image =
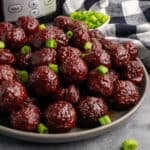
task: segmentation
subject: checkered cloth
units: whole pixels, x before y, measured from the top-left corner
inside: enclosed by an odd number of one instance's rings
[[[72,12],[78,10],[94,10],[103,12],[108,14],[112,17],[111,18],[110,24],[101,29],[100,29],[105,35],[110,37],[125,38],[130,38],[135,40],[135,41],[139,46],[139,55],[141,59],[144,63],[148,70],[149,72],[150,70],[150,0],[66,0],[64,3],[63,8],[64,14],[67,15]]]

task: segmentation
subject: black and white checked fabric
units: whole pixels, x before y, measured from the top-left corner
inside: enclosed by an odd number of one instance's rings
[[[63,7],[64,14],[67,15],[72,12],[78,10],[94,10],[103,12],[108,14],[112,17],[110,23],[100,30],[107,36],[111,37],[124,38],[128,38],[135,39],[135,41],[139,46],[140,47],[139,52],[140,57],[149,71],[150,71],[150,0],[65,0]]]

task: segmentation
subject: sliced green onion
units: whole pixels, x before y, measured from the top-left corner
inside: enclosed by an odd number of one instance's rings
[[[46,47],[49,48],[57,48],[57,43],[55,39],[48,39],[45,44]]]
[[[42,123],[40,123],[37,128],[38,133],[44,134],[49,132],[47,127]]]
[[[67,38],[70,39],[72,38],[73,34],[73,32],[71,31],[67,31],[66,34]]]
[[[56,64],[49,64],[49,68],[56,73],[60,72],[59,71],[58,65]]]
[[[26,45],[22,47],[21,50],[21,54],[26,55],[30,53],[31,49],[31,47],[27,45]]]
[[[106,14],[100,12],[92,11],[74,11],[76,12],[72,12],[70,15],[70,17],[74,20],[78,20],[83,21],[88,25],[90,29],[93,29],[99,27],[109,20],[110,18],[111,17]]]
[[[5,47],[5,43],[2,41],[0,41],[0,49],[4,49]]]
[[[46,29],[46,28],[45,24],[41,24],[40,26],[39,24],[39,29],[42,30]]]
[[[84,45],[84,49],[87,51],[91,50],[92,48],[92,43],[90,42],[86,42]]]
[[[23,70],[22,71],[18,70],[16,71],[20,78],[20,79],[23,83],[27,83],[29,78],[29,75],[27,71]]]
[[[99,118],[98,120],[101,126],[102,124],[102,126],[105,125],[110,124],[112,122],[109,116],[107,115],[104,116]]]
[[[84,53],[82,53],[81,56],[83,58],[85,58],[86,54]]]
[[[138,142],[136,140],[132,139],[128,139],[124,141],[123,142],[121,146],[121,149],[124,150],[137,150],[138,146]]]
[[[102,65],[99,65],[96,69],[97,72],[103,75],[107,74],[109,70],[106,66]]]

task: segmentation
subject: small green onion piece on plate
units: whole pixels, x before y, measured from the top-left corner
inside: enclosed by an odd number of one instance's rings
[[[138,142],[136,140],[132,139],[128,139],[124,141],[123,142],[121,146],[121,150],[137,150],[138,146]]]
[[[66,34],[67,38],[70,39],[72,38],[73,34],[73,32],[71,31],[67,31]]]
[[[21,53],[22,55],[26,55],[30,53],[31,49],[31,47],[27,45],[23,46],[21,49]]]
[[[43,134],[45,134],[49,132],[47,127],[42,123],[40,123],[37,128],[38,133]]]
[[[60,72],[59,71],[58,65],[56,64],[49,64],[49,68],[56,73]]]
[[[57,48],[57,43],[55,39],[48,39],[45,44],[46,47],[49,48]]]
[[[18,70],[16,71],[20,78],[20,79],[23,83],[27,83],[29,79],[29,75],[27,71],[23,70],[22,71]]]
[[[42,30],[46,29],[46,28],[45,24],[41,24],[40,26],[39,24],[39,29]]]
[[[97,72],[103,75],[107,74],[109,70],[106,66],[102,65],[99,65],[96,69]]]
[[[0,49],[4,49],[5,47],[5,42],[1,41],[0,42]]]
[[[103,126],[104,125],[110,124],[112,122],[109,116],[107,115],[103,116],[98,119],[98,122],[101,123],[99,124]]]
[[[86,42],[84,45],[84,50],[88,51],[92,49],[92,43],[90,42]]]

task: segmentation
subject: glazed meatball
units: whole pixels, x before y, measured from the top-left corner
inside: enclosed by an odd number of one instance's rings
[[[20,108],[24,103],[27,97],[27,95],[25,87],[20,83],[14,80],[8,80],[10,81],[5,81],[1,82],[0,87],[0,110],[3,111],[10,111]]]
[[[49,105],[45,112],[45,117],[47,125],[50,131],[50,132],[54,132],[59,133],[68,132],[73,128],[74,128],[76,124],[76,120],[77,116],[76,117],[76,112],[73,106],[68,102],[61,100],[56,102],[51,105]]]
[[[114,88],[114,99],[115,107],[118,109],[128,109],[132,107],[138,102],[139,98],[139,93],[137,88],[131,81],[125,80],[127,81],[119,80],[121,81],[117,81]]]
[[[33,34],[37,31],[39,24],[38,20],[30,16],[22,16],[20,17],[19,17],[17,21],[17,25],[18,25],[23,28],[26,34],[28,35]]]
[[[126,41],[128,42],[123,43],[123,46],[129,51],[130,57],[131,60],[135,60],[138,56],[138,49],[136,45],[131,41]]]
[[[125,78],[131,81],[136,84],[138,84],[142,82],[144,76],[144,72],[143,68],[138,61],[134,60],[132,61],[131,61],[126,65],[124,73],[125,74]]]
[[[73,33],[73,43],[74,47],[77,47],[83,49],[84,47],[84,45],[85,43],[90,41],[90,37],[87,31],[88,30],[79,29],[81,28],[76,28]]]
[[[88,77],[87,86],[89,90],[91,93],[101,95],[107,97],[111,96],[113,91],[113,81],[110,76],[109,73],[108,73],[104,75],[100,74],[95,68],[93,71],[92,69],[89,73]]]
[[[81,53],[79,49],[69,46],[64,46],[60,47],[57,51],[57,58],[60,63],[61,63],[65,62],[67,58],[79,58],[81,55]]]
[[[56,40],[58,47],[60,46],[64,46],[68,44],[68,40],[64,32],[62,32],[64,31],[56,27],[52,26],[48,26],[46,29],[42,30],[38,30],[38,31],[33,38],[32,43],[33,46],[37,48],[39,48],[45,44],[46,40],[51,39],[52,39]]]
[[[65,96],[65,91],[67,90],[63,87],[58,87],[56,91],[52,93],[54,94],[50,95],[52,96],[50,97],[54,100],[63,100]]]
[[[80,101],[78,108],[79,122],[82,127],[92,128],[93,127],[98,126],[98,119],[103,116],[107,114],[108,112],[108,108],[106,104],[102,98],[94,97],[87,96],[87,97],[82,98]]]
[[[90,29],[89,34],[91,38],[95,38],[99,40],[104,38],[104,35],[101,33],[102,32],[96,29],[93,30],[91,30]]]
[[[0,83],[5,80],[6,80],[10,81],[15,79],[16,77],[16,73],[15,69],[8,65],[0,65]]]
[[[95,38],[91,38],[90,40],[92,44],[92,47],[91,51],[102,51],[102,45],[99,41],[99,40]]]
[[[74,104],[79,102],[80,96],[80,92],[78,88],[74,85],[69,85],[65,90],[65,92],[64,99],[69,102]]]
[[[111,56],[113,62],[117,67],[126,66],[124,65],[128,64],[130,57],[128,50],[126,49],[120,44],[116,42],[109,40],[104,39],[102,40],[101,41],[101,42],[103,46],[104,50],[105,48]]]
[[[39,50],[34,52],[35,53],[32,53],[31,61],[31,65],[34,66],[38,66],[47,65],[51,63],[54,63],[55,65],[56,61],[56,51],[53,49],[47,48],[43,48]]]
[[[64,63],[63,62],[61,67],[60,65],[60,72],[64,80],[65,81],[70,83],[74,83],[77,84],[81,82],[86,79],[86,78],[88,71],[87,65],[85,63],[81,58],[71,59],[73,58],[68,58]]]
[[[11,124],[13,128],[24,131],[36,131],[37,129],[37,127],[40,122],[40,111],[38,107],[37,106],[30,103],[30,104],[27,105],[18,110],[15,110],[11,112]]]
[[[0,40],[1,40],[5,41],[6,39],[7,32],[11,30],[13,26],[11,23],[5,22],[1,22],[0,25]]]
[[[30,73],[29,78],[29,83],[32,90],[37,96],[46,96],[57,90],[59,83],[58,77],[54,72],[50,70],[48,66],[40,66],[35,68],[34,68],[32,72]]]
[[[26,34],[25,33],[23,29],[19,27],[15,28],[13,28],[9,31],[8,32],[6,38],[7,43],[10,48],[17,48],[15,49],[23,47],[25,44],[27,40]]]
[[[72,23],[72,21],[70,17],[64,16],[59,16],[55,18],[54,21],[54,25],[64,30],[66,30],[67,26],[71,23]]]
[[[31,47],[27,53],[25,53],[21,51],[19,51],[16,55],[17,63],[17,67],[19,67],[21,69],[26,69],[30,68],[31,62],[31,58],[32,54]]]
[[[2,64],[13,65],[16,61],[15,57],[12,52],[8,49],[0,49],[0,64]]]
[[[91,50],[89,53],[85,54],[85,55],[84,59],[90,69],[93,69],[99,65],[104,65],[108,67],[109,69],[111,65],[111,58],[109,54],[104,50],[95,50],[97,51]]]
[[[112,82],[114,83],[119,80],[120,76],[120,74],[116,71],[112,69],[110,70],[108,75],[109,75]]]

